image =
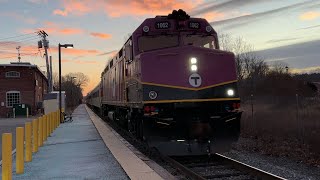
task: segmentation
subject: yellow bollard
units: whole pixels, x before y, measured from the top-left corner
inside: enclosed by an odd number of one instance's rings
[[[47,117],[45,114],[43,117],[43,142],[46,141],[47,137],[46,125]]]
[[[50,120],[50,113],[46,115],[47,117],[47,138],[48,138],[50,134],[50,129],[49,128],[50,122],[49,124]]]
[[[25,139],[26,143],[25,154],[26,158],[25,161],[28,162],[32,161],[32,149],[31,151],[32,145],[31,138],[32,126],[31,122],[27,122],[25,125],[25,137],[26,135]]]
[[[53,130],[57,129],[56,128],[56,122],[55,124],[56,118],[54,111],[53,113]]]
[[[52,132],[52,113],[50,113],[49,116],[50,117],[49,120],[49,131],[51,135]]]
[[[55,119],[56,127],[57,129],[59,125],[58,122],[58,117],[56,112],[54,113],[55,115]]]
[[[33,128],[32,126],[33,132],[33,148],[32,152],[35,153],[38,151],[38,120],[33,120],[32,124]]]
[[[53,118],[53,130],[57,129],[56,128],[55,123],[56,119],[54,111],[52,114]]]
[[[52,112],[52,133],[55,129],[55,122],[54,124],[55,119],[54,112]]]
[[[61,123],[59,117],[59,112],[57,110],[56,114],[57,116],[58,125],[59,127]]]
[[[43,124],[42,126],[43,122],[43,117],[41,117],[38,119],[39,135],[38,141],[38,145],[40,148],[43,144],[43,135],[42,137],[43,133]]]
[[[17,127],[16,130],[16,173],[19,174],[23,174],[24,172],[24,128],[22,127]]]
[[[2,136],[2,180],[11,180],[12,178],[12,134],[10,133],[3,133]]]

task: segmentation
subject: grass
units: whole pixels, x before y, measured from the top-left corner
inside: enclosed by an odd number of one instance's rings
[[[308,100],[304,99],[299,101],[299,106],[297,109],[297,104],[278,103],[282,101],[278,99],[275,103],[265,102],[261,100],[257,100],[253,101],[253,114],[252,111],[252,106],[250,101],[241,105],[244,112],[241,121],[241,136],[253,140],[254,143],[245,144],[240,142],[239,147],[249,150],[263,152],[261,153],[277,156],[286,156],[312,164],[316,164],[320,165],[320,105],[319,100]]]

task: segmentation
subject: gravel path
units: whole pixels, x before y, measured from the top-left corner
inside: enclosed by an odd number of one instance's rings
[[[296,179],[303,180],[301,179],[310,180],[319,180],[320,178],[320,167],[314,167],[303,164],[289,159],[285,157],[273,157],[264,155],[257,153],[251,153],[243,151],[239,151],[231,150],[230,152],[224,153],[222,154],[229,157],[260,169],[282,177],[288,179]]]

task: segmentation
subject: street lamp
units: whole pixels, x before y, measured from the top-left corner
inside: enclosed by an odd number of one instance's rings
[[[73,48],[73,44],[60,44],[60,42],[58,46],[59,52],[58,50],[59,54],[59,112],[60,114],[59,119],[61,123],[61,112],[62,104],[62,100],[61,95],[62,97],[61,88],[61,80],[62,82],[61,77],[61,47],[68,48]]]

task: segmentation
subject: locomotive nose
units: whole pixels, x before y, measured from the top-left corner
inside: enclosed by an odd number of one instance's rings
[[[209,123],[207,122],[197,122],[192,124],[189,129],[189,134],[196,139],[198,139],[200,141],[204,141],[208,139],[212,133],[212,129]]]

